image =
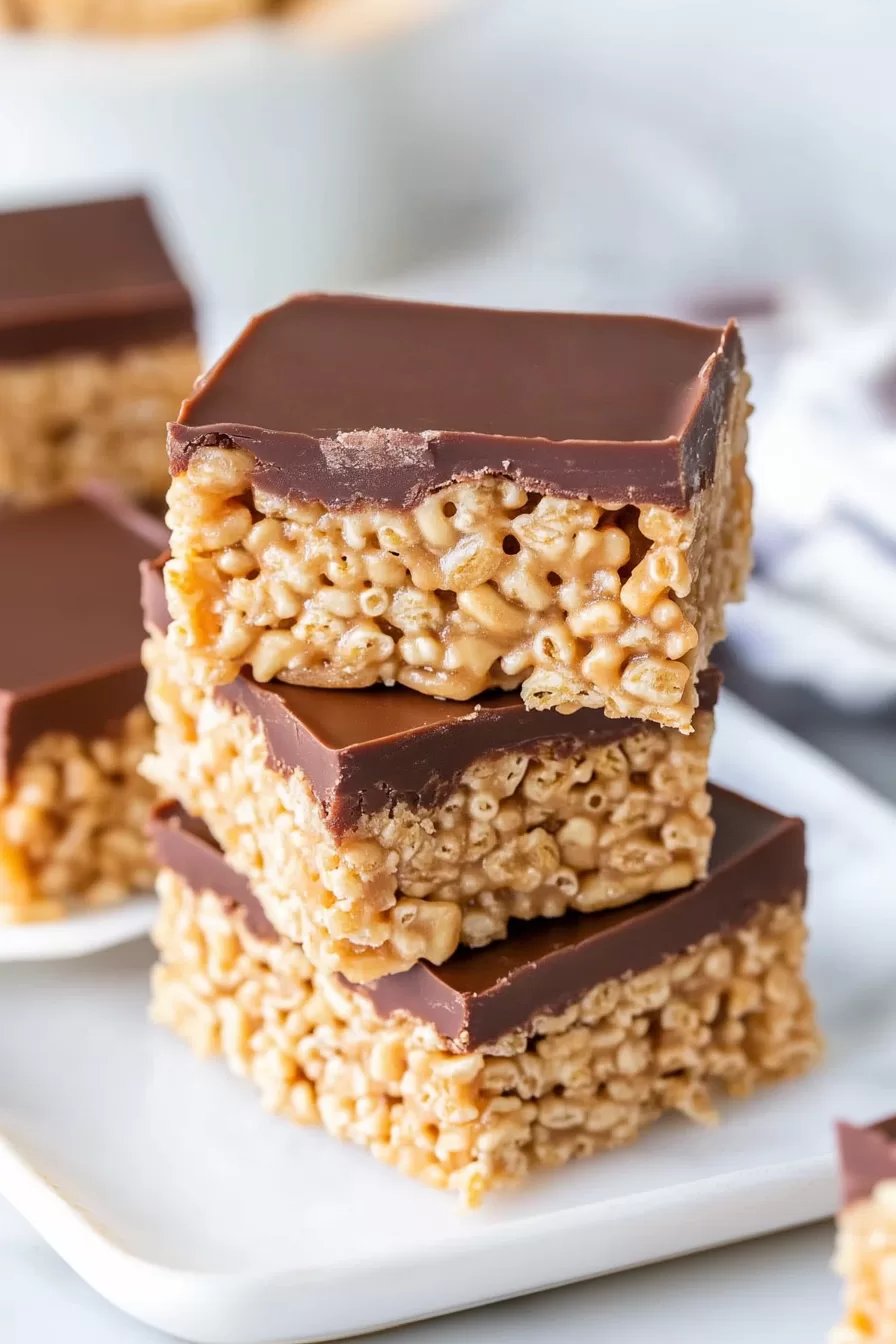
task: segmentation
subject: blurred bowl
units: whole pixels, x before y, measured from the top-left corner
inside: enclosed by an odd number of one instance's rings
[[[428,42],[439,25],[419,22],[445,5],[405,2],[403,19],[393,0],[382,13],[393,26],[375,33],[369,25],[380,6],[341,0],[328,20],[320,3],[312,4],[306,23],[245,24],[173,38],[130,41],[14,34],[0,40],[0,208],[143,189],[151,196],[172,244],[201,302],[207,346],[217,349],[247,315],[299,288],[349,286],[398,264],[402,251],[405,187],[391,151],[391,129],[395,122],[394,47]]]

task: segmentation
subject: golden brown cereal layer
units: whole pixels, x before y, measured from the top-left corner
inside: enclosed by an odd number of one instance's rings
[[[196,658],[198,673],[210,684],[226,683],[247,663],[256,679],[341,688],[399,683],[429,695],[465,701],[492,687],[520,688],[529,708],[594,706],[614,717],[642,718],[689,732],[697,702],[695,679],[724,630],[724,604],[742,598],[750,563],[750,488],[745,470],[747,377],[733,393],[727,432],[719,443],[714,479],[683,514],[653,506],[623,506],[534,495],[509,479],[489,478],[439,489],[412,511],[370,507],[329,511],[323,506],[264,495],[250,480],[256,459],[240,448],[200,447],[173,481],[168,495],[173,557],[165,571],[175,639]]]
[[[830,1344],[893,1344],[896,1339],[896,1181],[880,1181],[869,1199],[859,1201],[842,1211],[838,1220],[838,1234],[835,1267],[844,1279],[844,1318],[830,1334]]]
[[[137,766],[151,745],[152,727],[146,709],[140,706],[127,715],[118,734],[86,742],[71,734],[54,733],[38,738],[28,749],[0,800],[0,922],[30,922],[64,917],[69,899],[91,906],[111,905],[125,898],[131,890],[150,888],[154,876],[145,830],[155,791],[138,775]]]
[[[560,1016],[537,1018],[529,1035],[518,1032],[472,1054],[452,1054],[431,1027],[402,1014],[380,1020],[366,999],[312,968],[296,944],[255,940],[213,892],[194,893],[170,870],[159,877],[161,913],[155,937],[162,958],[154,973],[152,1016],[184,1037],[198,1055],[223,1054],[233,1071],[255,1082],[265,1108],[303,1124],[321,1123],[330,1133],[369,1148],[373,1155],[438,1188],[456,1190],[474,1206],[485,1192],[517,1184],[532,1172],[631,1142],[665,1111],[676,1110],[703,1124],[717,1121],[712,1092],[744,1097],[759,1085],[799,1075],[815,1063],[821,1050],[810,998],[801,975],[805,933],[799,892],[788,906],[764,908],[742,929],[722,937],[714,935],[649,971],[600,984]]]
[[[304,945],[314,964],[360,982],[408,968],[422,958],[441,965],[461,943],[478,948],[506,936],[508,920],[622,906],[649,894],[685,886],[705,875],[713,830],[706,785],[713,716],[701,710],[691,737],[650,725],[619,742],[556,755],[546,743],[535,756],[517,751],[486,756],[463,772],[452,795],[436,808],[413,807],[404,802],[363,818],[356,829],[336,838],[326,827],[317,799],[301,771],[284,776],[270,767],[265,736],[250,717],[189,684],[184,653],[156,634],[144,647],[149,676],[148,703],[159,726],[155,754],[146,767],[156,785],[208,825],[232,865],[250,879],[269,919],[280,932]]]
[[[0,403],[4,408],[0,433],[0,498],[28,505],[41,504],[72,495],[93,478],[112,482],[134,497],[162,498],[169,482],[164,444],[165,426],[198,373],[198,353],[192,340],[179,340],[158,346],[135,348],[113,355],[101,353],[69,353],[29,363],[0,363]]]

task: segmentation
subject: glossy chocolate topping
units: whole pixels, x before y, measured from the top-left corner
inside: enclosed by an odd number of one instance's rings
[[[453,790],[456,780],[473,762],[490,753],[516,751],[533,756],[550,744],[553,753],[569,755],[582,747],[619,741],[638,732],[664,731],[641,720],[608,718],[598,709],[580,709],[575,715],[564,715],[555,710],[527,711],[518,693],[485,694],[474,704],[438,700],[401,687],[378,687],[352,691],[303,688],[276,682],[260,684],[244,673],[226,686],[216,688],[215,697],[250,715],[265,734],[270,767],[284,774],[300,769],[311,785],[330,831],[338,836],[352,829],[362,817],[404,801],[423,808],[435,805]],[[142,567],[144,616],[149,628],[166,629],[168,621],[160,559]],[[698,677],[699,708],[708,710],[717,702],[722,674],[710,668]]]
[[[70,731],[87,737],[98,735],[142,700],[146,680],[139,658],[143,635],[139,599],[139,562],[156,552],[167,536],[164,525],[101,488],[77,500],[38,510],[0,513],[0,627],[5,632],[0,644],[0,779],[17,764],[29,743],[46,731]]]
[[[63,351],[83,350],[112,352],[133,345],[149,344],[194,333],[193,301],[172,265],[153,222],[146,200],[140,196],[4,213],[0,213],[0,360],[32,360]]]
[[[607,502],[657,503],[678,510],[713,476],[716,447],[731,388],[744,362],[737,326],[705,327],[657,318],[476,309],[345,296],[305,295],[259,316],[197,387],[168,434],[172,474],[181,473],[198,445],[223,442],[249,449],[256,457],[255,485],[280,497],[320,500],[335,509],[374,501],[407,508],[448,483],[489,475],[511,476],[530,490]]]
[[[884,1180],[896,1180],[896,1116],[892,1116],[866,1127],[857,1127],[843,1122],[837,1125],[841,1203],[844,1208],[855,1202],[869,1198],[877,1184]]]
[[[241,908],[247,928],[258,937],[270,940],[278,937],[247,881],[228,864],[205,824],[190,815],[176,802],[157,804],[150,818],[148,829],[158,866],[170,869],[183,878],[194,892],[212,891],[230,908]]]
[[[411,969],[352,990],[367,997],[382,1017],[401,1011],[431,1024],[455,1049],[472,1050],[529,1025],[542,1013],[559,1013],[604,981],[649,969],[713,933],[742,927],[763,904],[783,904],[806,889],[803,822],[782,816],[733,793],[713,787],[715,833],[709,877],[680,892],[653,897],[624,908],[590,915],[570,914],[556,920],[512,921],[508,939],[477,950],[462,948],[440,968],[421,962]],[[194,890],[226,888],[219,893],[229,901],[241,904],[236,885],[217,875],[220,856],[206,840],[207,866],[183,871]],[[173,850],[158,848],[159,860],[176,869]],[[272,927],[263,930],[255,923],[258,936],[276,937]]]

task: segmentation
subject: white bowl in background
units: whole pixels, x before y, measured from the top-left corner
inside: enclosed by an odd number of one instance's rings
[[[148,193],[203,307],[207,345],[216,350],[247,315],[295,290],[312,287],[347,287],[401,264],[406,193],[390,147],[400,93],[394,63],[407,58],[406,43],[426,44],[433,24],[350,44],[328,41],[297,26],[244,24],[175,38],[129,41],[12,34],[0,39],[0,208],[142,189]]]

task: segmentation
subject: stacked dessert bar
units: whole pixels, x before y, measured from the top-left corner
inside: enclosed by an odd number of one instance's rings
[[[153,793],[136,768],[151,744],[152,726],[146,709],[137,565],[158,552],[168,536],[161,522],[126,502],[127,494],[160,505],[169,476],[161,431],[199,367],[190,295],[175,273],[143,198],[126,198],[0,213],[0,622],[0,922],[57,919],[73,908],[110,904],[153,882],[145,828]]]
[[[154,795],[137,768],[152,742],[152,725],[144,703],[146,676],[140,661],[142,640],[137,565],[156,553],[166,534],[161,522],[96,487],[90,494],[37,509],[0,513],[0,622],[5,635],[0,640],[0,923],[58,919],[73,907],[93,907],[117,902],[134,889],[150,889],[154,876],[145,829]]]
[[[153,1013],[204,1053],[219,1051],[258,1086],[268,1108],[325,1127],[436,1186],[458,1189],[469,1202],[532,1171],[627,1142],[668,1109],[712,1121],[715,1085],[735,1095],[805,1070],[819,1053],[811,1003],[802,976],[805,873],[802,825],[706,783],[718,678],[708,661],[729,601],[741,598],[749,566],[750,496],[745,467],[747,377],[737,331],[640,318],[500,312],[312,295],[260,316],[197,388],[169,433],[171,554],[143,570],[150,706],[158,727],[149,773],[171,800],[153,818],[161,901]]]

